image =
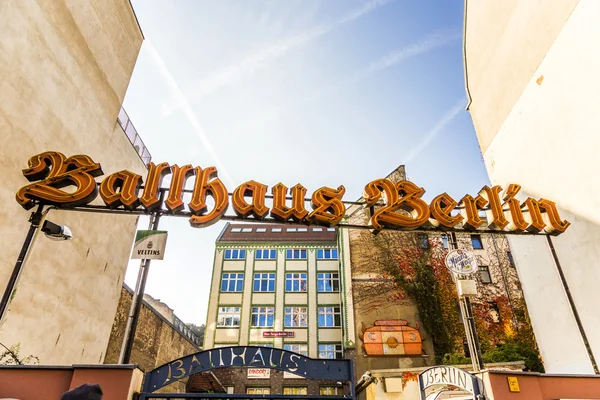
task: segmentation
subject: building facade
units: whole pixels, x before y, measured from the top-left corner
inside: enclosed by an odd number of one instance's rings
[[[228,224],[217,240],[205,336],[205,348],[241,345],[265,346],[285,349],[313,358],[353,358],[353,332],[354,326],[347,316],[353,312],[346,296],[350,277],[349,268],[339,244],[341,238],[336,228],[265,224]],[[291,374],[267,370],[257,373],[249,369],[233,369],[227,372],[214,371],[219,380],[230,393],[306,394],[311,395],[349,393],[349,387],[326,381],[310,381]]]
[[[0,128],[2,144],[0,148],[0,171],[3,180],[0,189],[0,235],[3,239],[3,256],[0,260],[0,289],[4,291],[28,231],[30,211],[24,210],[15,200],[15,192],[30,182],[22,174],[32,156],[48,151],[57,151],[67,156],[87,154],[106,171],[130,170],[143,176],[146,164],[117,120],[143,38],[129,0],[54,1],[48,2],[9,0],[0,3]],[[6,317],[0,324],[0,343],[8,347],[20,345],[20,355],[38,357],[41,364],[87,364],[103,362],[137,223],[135,216],[118,216],[51,210],[45,217],[56,224],[68,226],[73,234],[73,240],[57,242],[49,240],[40,234],[35,237]]]
[[[519,183],[522,187],[519,200],[523,201],[527,196],[549,198],[557,203],[561,217],[571,222],[571,226],[559,237],[547,239],[543,237],[518,237],[510,240],[533,325],[547,371],[554,373],[600,373],[600,315],[597,311],[600,295],[597,286],[600,276],[600,186],[595,176],[597,151],[600,147],[600,115],[597,111],[600,106],[600,78],[596,72],[600,66],[600,53],[596,40],[600,32],[600,3],[593,0],[571,0],[556,2],[510,0],[501,2],[467,1],[465,11],[464,61],[468,106],[491,182],[505,187],[509,183]]]

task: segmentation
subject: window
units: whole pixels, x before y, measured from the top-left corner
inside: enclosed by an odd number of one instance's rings
[[[283,387],[283,395],[307,395],[307,387]]]
[[[305,344],[285,344],[284,346],[284,350],[291,351],[300,354],[304,356],[308,356],[308,346]]]
[[[247,389],[247,393],[245,394],[260,395],[270,394],[270,388],[264,387],[250,387],[248,388]]]
[[[267,231],[267,229],[265,228],[256,228],[256,232],[259,233],[263,233]]]
[[[489,267],[487,266],[479,266],[480,276],[483,283],[492,283],[491,275],[490,274]]]
[[[259,344],[251,344],[249,345],[260,347],[269,348],[273,348],[273,344],[257,343]]]
[[[286,273],[286,279],[285,288],[286,292],[307,292],[307,273]]]
[[[323,230],[323,228],[321,227],[313,227],[312,230],[314,232],[322,232]]]
[[[444,249],[448,249],[449,247],[449,242],[448,235],[444,234],[442,235],[441,236],[442,244]]]
[[[254,277],[253,292],[274,292],[275,282],[275,273],[255,273]]]
[[[336,228],[330,227],[326,229],[328,230],[326,231],[331,232],[335,232],[336,230]]]
[[[251,324],[252,327],[272,327],[274,319],[274,307],[252,307],[252,311]]]
[[[471,237],[472,245],[473,249],[483,249],[483,243],[482,245],[481,235],[471,235]]]
[[[233,228],[232,227],[231,232],[238,233],[236,232],[241,232],[242,230],[242,228]]]
[[[300,232],[307,232],[308,230],[309,229],[305,227],[304,227],[297,228],[297,231]]]
[[[318,307],[318,327],[341,327],[341,316],[340,307]]]
[[[335,344],[319,344],[318,349],[318,358],[323,359],[338,359],[342,358],[342,346]]]
[[[296,232],[297,230],[298,229],[294,227],[292,228],[286,228],[286,232]]]
[[[277,256],[277,251],[274,249],[257,249],[255,252],[255,259],[259,259],[263,260],[270,259],[275,260]]]
[[[223,273],[222,275],[221,288],[221,292],[241,292],[243,288],[243,284],[244,274],[242,273]]]
[[[285,307],[285,319],[284,323],[285,327],[307,327],[307,307]]]
[[[217,327],[239,327],[240,323],[240,307],[219,307],[218,311],[217,322]]]
[[[341,387],[326,386],[322,386],[319,390],[319,394],[323,396],[343,395],[343,388]]]
[[[248,233],[252,232],[252,228],[242,228],[242,232],[244,233]]]
[[[246,250],[242,249],[229,249],[225,250],[225,260],[232,260],[245,259],[246,255]]]
[[[507,251],[507,255],[509,262],[510,266],[514,267],[515,266],[513,257],[511,251]]]
[[[286,252],[286,259],[307,259],[307,250],[305,249],[288,249]]]
[[[339,292],[339,273],[317,273],[318,285],[318,292]]]
[[[282,232],[282,228],[272,228],[271,231],[274,232]]]
[[[427,249],[429,247],[428,236],[428,235],[423,233],[419,233],[417,236],[417,242],[419,247],[423,249]]]
[[[318,249],[317,252],[317,259],[338,259],[338,250],[336,249]]]
[[[494,302],[490,302],[489,304],[490,310],[490,314],[492,319],[494,323],[499,323],[500,321],[500,314],[498,305]]]

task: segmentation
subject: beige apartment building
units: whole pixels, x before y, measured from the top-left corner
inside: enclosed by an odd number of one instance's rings
[[[0,191],[0,233],[4,253],[0,261],[0,289],[4,291],[29,227],[29,214],[15,200],[16,191],[30,182],[21,174],[31,156],[47,151],[58,151],[67,156],[86,153],[107,172],[127,169],[143,175],[149,155],[121,108],[143,38],[129,0],[48,1],[8,0],[0,2],[0,126],[2,144],[0,148],[0,172],[2,176]],[[103,363],[120,294],[131,245],[136,228],[136,216],[106,215],[51,210],[45,217],[53,222],[69,227],[74,237],[69,241],[50,241],[42,234],[37,234],[22,272],[17,290],[11,300],[7,316],[0,326],[0,343],[8,347],[20,345],[20,356],[36,356],[41,364]]]
[[[600,2],[595,0],[533,1],[508,0],[499,2],[466,1],[464,29],[464,62],[468,105],[491,182],[503,186],[513,182],[522,185],[520,201],[528,197],[552,199],[558,205],[561,216],[572,223],[567,231],[549,241],[543,237],[517,237],[509,240],[547,373],[600,373],[600,315],[597,310],[600,298],[600,187],[596,172],[600,137],[600,74],[600,50],[596,41],[600,34]]]
[[[347,295],[350,279],[348,258],[339,244],[343,239],[336,228],[265,224],[227,224],[217,240],[205,336],[205,349],[239,345],[251,345],[281,348],[313,358],[352,358],[354,337],[350,299]],[[349,392],[349,388],[341,386],[334,382],[305,380],[293,375],[272,370],[261,376],[254,376],[252,370],[238,372],[214,372],[230,393],[314,394],[341,394]]]

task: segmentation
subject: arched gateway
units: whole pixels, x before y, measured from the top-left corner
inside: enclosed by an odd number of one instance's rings
[[[156,391],[172,383],[194,374],[215,369],[235,367],[268,368],[294,374],[306,379],[333,380],[347,383],[349,388],[349,394],[334,396],[319,396],[311,395],[310,398],[336,399],[355,399],[354,374],[352,361],[343,359],[314,359],[292,352],[280,349],[254,346],[233,346],[212,349],[189,355],[172,361],[156,368],[146,374],[140,400],[155,398],[167,399],[176,398],[226,398],[231,399],[238,398],[251,399],[255,398],[268,399],[285,399],[296,398],[297,395],[268,394],[264,395],[213,393],[156,393]]]

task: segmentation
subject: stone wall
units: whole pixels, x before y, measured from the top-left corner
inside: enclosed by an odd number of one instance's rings
[[[144,301],[141,309],[133,345],[130,362],[138,365],[140,369],[146,372],[175,359],[200,351],[201,349],[179,332],[171,322],[155,309],[148,302]],[[122,345],[126,323],[132,300],[132,290],[123,285],[120,299],[111,332],[104,363],[109,364],[114,364],[118,363],[120,351]],[[161,388],[160,392],[185,392],[186,379]]]
[[[0,170],[2,181],[0,189],[0,236],[3,241],[3,256],[0,260],[0,290],[4,290],[26,235],[30,213],[15,202],[15,192],[28,183],[21,173],[31,156],[50,150],[58,151],[66,155],[87,154],[100,164],[106,173],[127,169],[143,175],[146,168],[116,121],[143,38],[129,1],[77,0],[30,1],[9,0],[0,2]],[[74,236],[72,241],[55,243],[38,234],[35,239],[7,316],[0,329],[0,342],[8,346],[21,343],[21,354],[38,356],[42,364],[98,363],[103,361],[136,226],[136,216],[116,216],[52,210],[46,217],[56,223],[69,226]]]

